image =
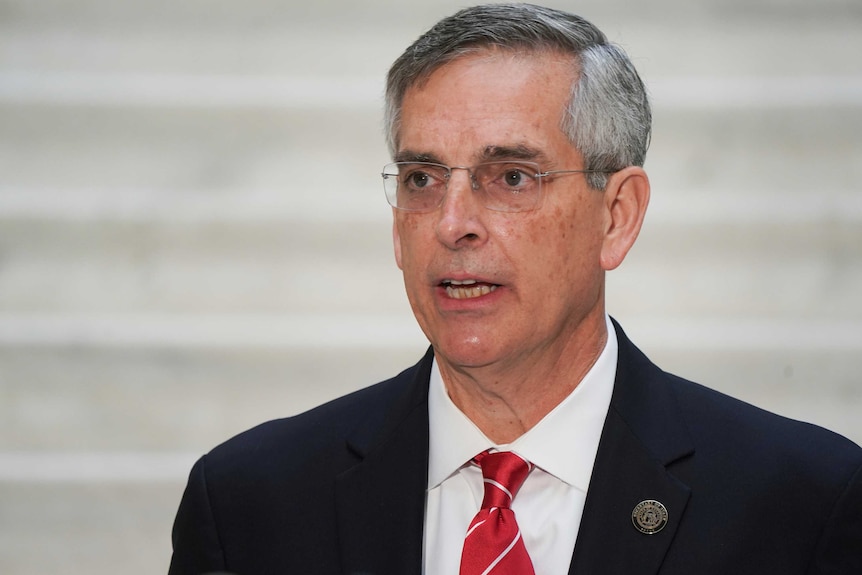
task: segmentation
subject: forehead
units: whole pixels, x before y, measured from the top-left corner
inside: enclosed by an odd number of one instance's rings
[[[561,126],[576,75],[576,67],[572,58],[552,52],[524,54],[490,49],[461,57],[438,68],[423,81],[408,89],[403,99],[397,153],[408,151],[433,155],[442,161],[471,161],[490,147],[523,147],[540,150],[569,145]]]

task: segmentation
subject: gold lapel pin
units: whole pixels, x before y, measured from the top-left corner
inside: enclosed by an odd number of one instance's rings
[[[635,528],[642,533],[650,535],[658,533],[666,526],[668,519],[668,512],[666,507],[660,502],[656,500],[644,500],[637,504],[632,512],[632,521]]]

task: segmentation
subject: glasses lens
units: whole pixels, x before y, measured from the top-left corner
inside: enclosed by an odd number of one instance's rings
[[[469,169],[473,182],[473,188],[486,208],[497,211],[512,212],[528,211],[534,209],[539,203],[541,182],[538,165],[530,162],[499,161],[479,164]],[[434,210],[442,204],[447,188],[452,168],[439,164],[419,162],[399,162],[386,165],[382,174],[387,201],[392,206],[401,210],[418,212]]]
[[[439,206],[445,193],[450,171],[448,167],[432,163],[412,162],[413,163],[401,162],[385,165],[383,173],[384,188],[388,203],[396,208],[408,211],[427,211],[432,210]]]
[[[484,203],[487,208],[499,211],[514,212],[533,210],[539,201],[541,180],[538,176],[539,165],[528,162],[491,162],[477,165],[473,170],[477,184],[484,194]]]

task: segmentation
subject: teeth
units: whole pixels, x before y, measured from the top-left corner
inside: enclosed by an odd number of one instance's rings
[[[490,294],[493,291],[497,288],[497,286],[481,285],[473,287],[455,287],[453,286],[470,285],[477,283],[473,280],[469,280],[462,283],[452,281],[446,287],[447,296],[454,299],[464,299],[475,298]]]
[[[446,280],[445,283],[453,285],[471,285],[477,283],[476,280],[469,279],[467,280],[462,281],[452,280]]]

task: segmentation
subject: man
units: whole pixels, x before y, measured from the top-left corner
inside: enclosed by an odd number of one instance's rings
[[[643,85],[627,57],[588,22],[564,13],[527,4],[472,7],[438,23],[397,59],[388,76],[386,117],[394,163],[384,168],[384,186],[393,209],[395,254],[413,311],[432,348],[419,363],[394,378],[292,418],[264,424],[217,447],[195,465],[174,525],[172,575],[228,570],[240,574],[565,574],[862,574],[862,449],[828,431],[783,419],[660,371],[640,353],[604,311],[604,273],[620,264],[638,235],[649,198],[649,181],[642,167],[650,134],[650,113]]]

